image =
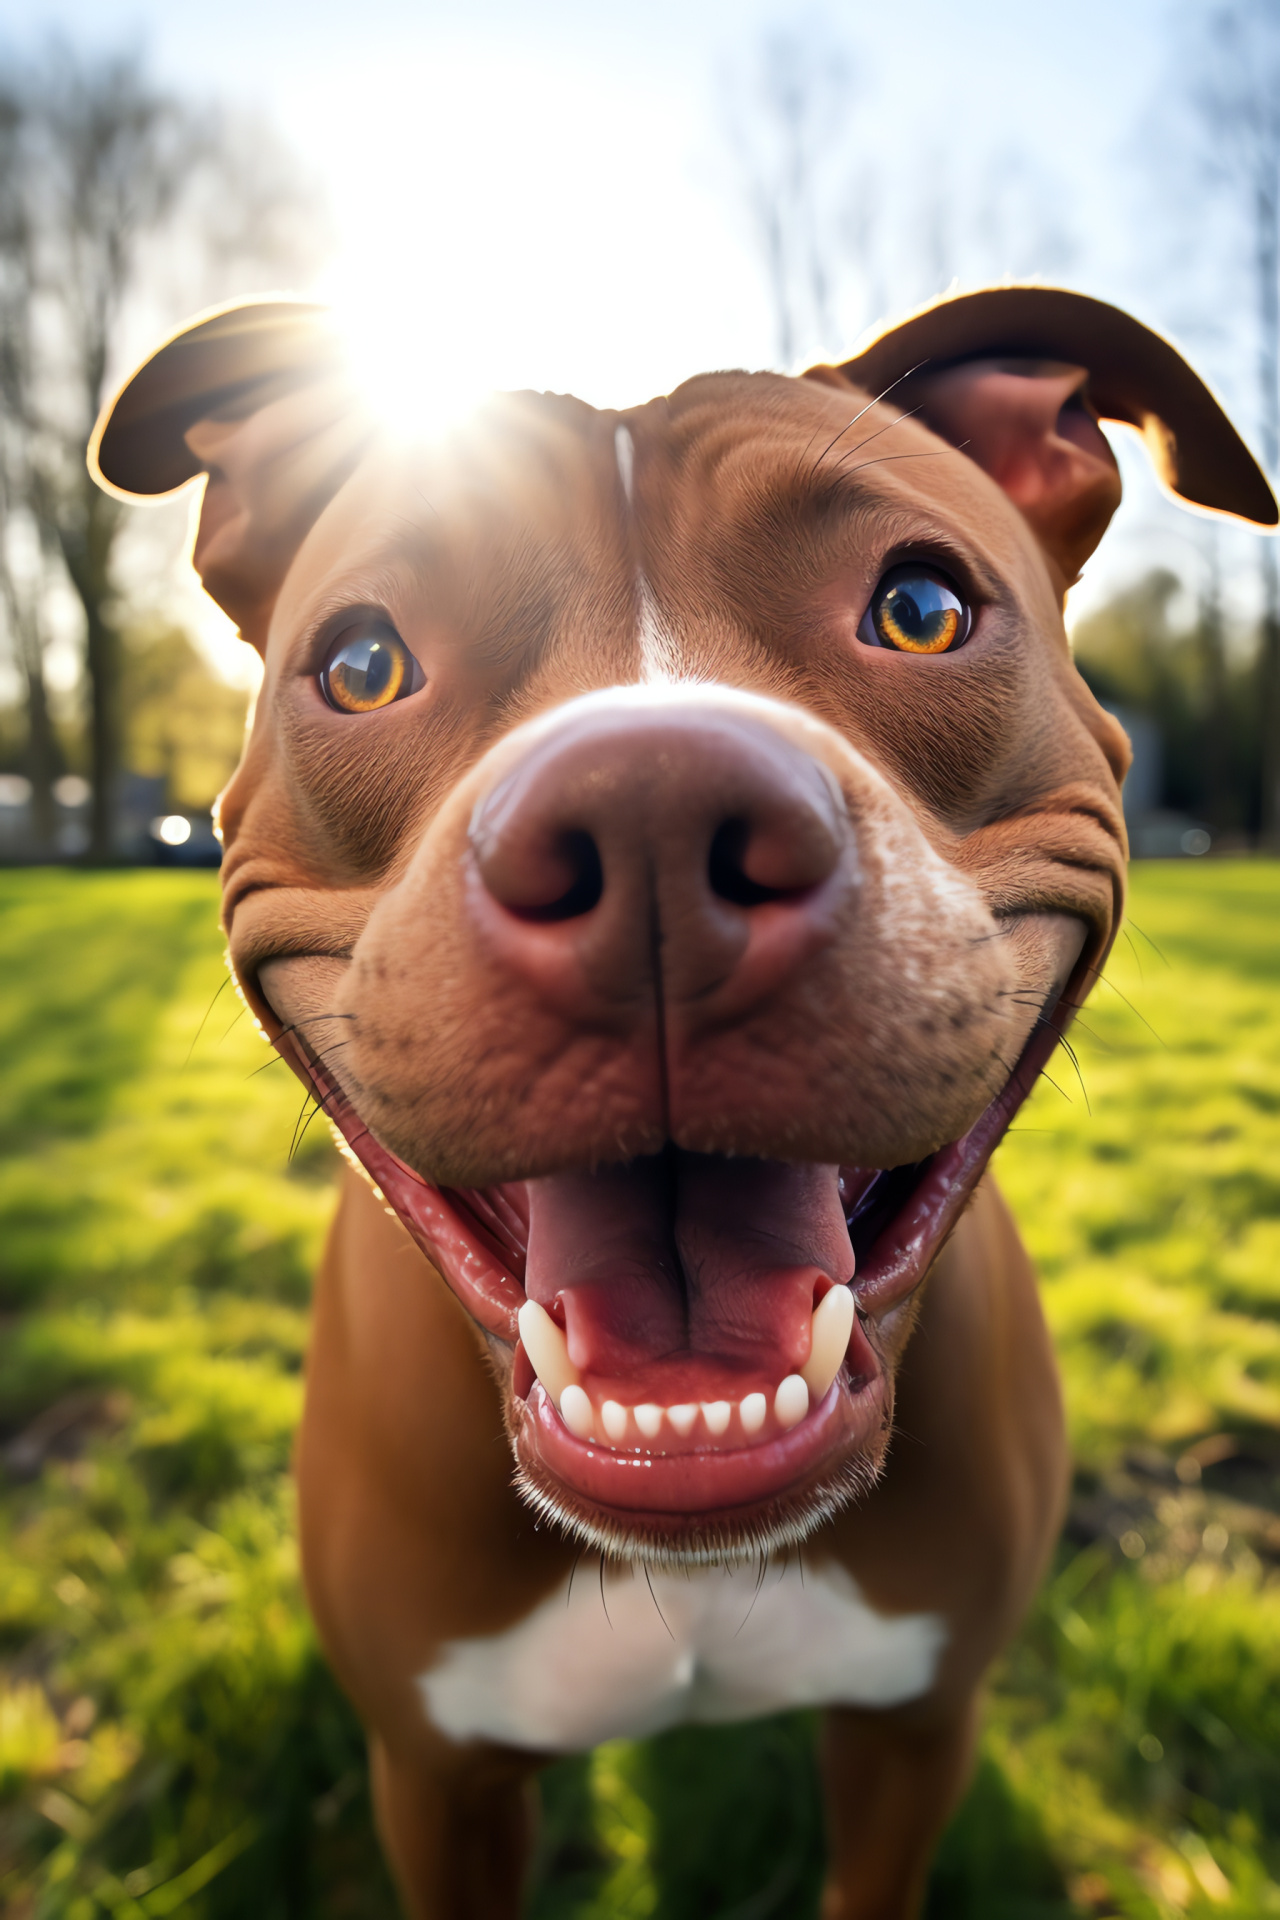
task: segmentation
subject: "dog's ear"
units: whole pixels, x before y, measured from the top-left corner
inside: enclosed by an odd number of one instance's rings
[[[1066,585],[1073,583],[1121,499],[1119,472],[1097,419],[1123,422],[1141,433],[1160,483],[1184,502],[1264,526],[1275,526],[1280,516],[1267,479],[1212,393],[1171,343],[1117,308],[1076,293],[1038,285],[1008,285],[938,300],[872,338],[838,369],[813,369],[819,379],[835,373],[872,395],[889,397],[967,453],[998,482],[1025,516]]]
[[[354,468],[375,430],[351,383],[343,345],[324,308],[301,302],[268,299],[221,308],[184,327],[141,366],[102,412],[89,449],[90,472],[111,494],[132,500],[170,495],[200,474],[207,475],[192,558],[207,591],[235,621],[243,637],[261,650],[279,587],[306,532]]]

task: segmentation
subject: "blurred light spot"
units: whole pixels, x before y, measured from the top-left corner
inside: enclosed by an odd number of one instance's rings
[[[1215,1521],[1205,1527],[1202,1537],[1202,1544],[1206,1552],[1215,1556],[1220,1556],[1225,1553],[1229,1544],[1229,1535],[1227,1529],[1219,1522]]]
[[[58,804],[67,808],[76,808],[88,803],[92,790],[89,782],[81,776],[74,774],[67,774],[58,779],[53,786],[54,797]]]
[[[1122,1551],[1126,1557],[1132,1560],[1140,1559],[1146,1552],[1146,1544],[1141,1534],[1135,1529],[1130,1529],[1121,1535],[1119,1543]]]
[[[1211,835],[1205,828],[1197,827],[1184,832],[1181,839],[1181,848],[1185,855],[1196,857],[1201,856],[1208,852],[1211,845]]]
[[[1154,1764],[1162,1759],[1164,1751],[1161,1741],[1153,1734],[1145,1733],[1138,1742],[1138,1752],[1145,1761]]]
[[[32,783],[25,776],[14,774],[1,774],[0,779],[0,806],[21,807],[29,801],[32,791]]]
[[[470,357],[455,346],[451,353],[432,340],[429,329],[416,306],[400,314],[384,300],[345,296],[335,302],[335,316],[346,343],[353,375],[367,403],[388,431],[402,441],[443,439],[467,419],[496,385],[491,365],[479,355]]]
[[[152,821],[150,827],[152,837],[171,847],[176,847],[184,844],[190,839],[192,830],[190,821],[183,815],[174,814],[157,818]]]

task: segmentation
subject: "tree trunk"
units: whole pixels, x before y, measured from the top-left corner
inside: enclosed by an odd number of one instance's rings
[[[1277,222],[1277,185],[1272,158],[1268,156],[1255,193],[1255,260],[1257,277],[1262,448],[1265,467],[1274,484],[1280,464],[1280,233]],[[1274,539],[1262,541],[1263,613],[1257,672],[1261,741],[1260,844],[1269,851],[1280,851],[1280,581]]]
[[[34,850],[39,857],[50,858],[55,853],[56,817],[52,788],[62,769],[62,757],[52,722],[38,636],[31,635],[25,648],[24,670],[27,694],[27,723],[26,770],[32,785],[31,822]]]
[[[89,861],[94,864],[109,863],[117,854],[115,831],[120,770],[118,681],[119,677],[119,639],[112,625],[103,617],[100,605],[86,602],[86,664],[91,691],[90,752],[92,786]]]
[[[1205,733],[1204,800],[1205,817],[1214,830],[1237,829],[1245,824],[1239,803],[1240,770],[1232,766],[1232,719],[1225,647],[1218,540],[1216,529],[1209,529],[1206,587],[1201,601],[1198,635]]]
[[[1280,575],[1274,538],[1263,541],[1264,610],[1257,671],[1261,739],[1260,845],[1269,852],[1280,853]]]
[[[86,666],[90,687],[90,776],[92,786],[89,863],[107,864],[117,856],[116,823],[121,764],[119,695],[120,639],[108,612],[111,591],[109,569],[111,549],[120,518],[119,504],[99,491],[86,476],[72,525],[61,519],[55,530],[70,580],[82,605],[86,626]]]

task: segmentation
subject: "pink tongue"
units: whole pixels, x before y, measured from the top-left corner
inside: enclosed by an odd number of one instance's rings
[[[583,1371],[617,1378],[666,1360],[696,1394],[702,1372],[709,1392],[719,1371],[758,1371],[772,1382],[807,1360],[815,1286],[824,1274],[837,1283],[850,1279],[853,1258],[838,1189],[839,1168],[670,1153],[595,1172],[558,1175],[530,1182],[526,1292],[549,1309],[561,1298],[571,1357]]]

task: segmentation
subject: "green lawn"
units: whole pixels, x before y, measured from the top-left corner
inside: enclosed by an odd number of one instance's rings
[[[335,1156],[317,1121],[287,1162],[302,1094],[241,1018],[222,982],[213,875],[0,873],[0,1659],[0,1912],[17,1920],[387,1916],[395,1909],[371,1839],[360,1732],[325,1671],[299,1599],[287,1459],[299,1402],[309,1275],[332,1203]],[[1001,1153],[1001,1172],[1038,1262],[1066,1376],[1078,1470],[1071,1520],[1052,1579],[1025,1632],[996,1675],[976,1783],[941,1850],[930,1920],[1065,1920],[1071,1915],[1280,1914],[1280,1074],[1280,866],[1190,863],[1136,872],[1132,927],[1078,1035],[1081,1077],[1061,1058]],[[812,1914],[821,1861],[810,1719],[805,1716],[602,1749],[549,1775],[534,1913],[538,1920],[770,1920]]]

